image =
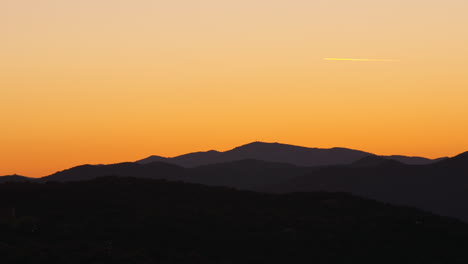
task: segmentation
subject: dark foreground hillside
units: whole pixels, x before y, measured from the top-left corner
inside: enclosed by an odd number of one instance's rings
[[[410,208],[392,206],[340,193],[302,193],[278,195],[236,191],[231,189],[145,179],[107,177],[84,182],[64,183],[14,183],[0,184],[0,263],[170,263],[393,263],[468,263],[468,226],[458,221],[429,214]]]

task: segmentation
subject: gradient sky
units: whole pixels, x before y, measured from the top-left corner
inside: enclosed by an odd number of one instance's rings
[[[0,175],[16,173],[36,177],[84,163],[110,163],[136,160],[153,154],[171,156],[193,151],[214,149],[224,150],[253,141],[279,142],[312,147],[347,147],[383,154],[419,155],[429,157],[452,156],[468,149],[468,1],[464,0],[216,0],[1,0],[0,8]],[[323,58],[344,58],[399,61],[328,61]]]

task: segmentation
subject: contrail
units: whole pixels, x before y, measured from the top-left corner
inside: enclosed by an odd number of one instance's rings
[[[331,61],[359,61],[376,62],[397,62],[401,60],[380,59],[362,59],[344,58],[324,58],[324,60]]]

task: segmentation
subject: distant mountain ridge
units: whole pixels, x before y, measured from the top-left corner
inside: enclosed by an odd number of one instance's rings
[[[237,161],[207,165],[191,168],[186,168],[173,164],[161,162],[154,162],[146,164],[132,163],[128,162],[108,165],[83,165],[64,170],[42,178],[36,179],[39,182],[69,182],[89,180],[106,176],[129,177],[156,179],[163,179],[173,181],[181,181],[216,186],[226,186],[240,189],[253,190],[257,190],[265,185],[273,185],[293,178],[304,174],[314,170],[314,167],[300,167],[285,163],[275,163],[250,159]]]
[[[223,152],[213,150],[205,152],[196,152],[170,158],[158,156],[151,156],[135,162],[145,164],[157,161],[171,163],[184,167],[192,167],[248,159],[253,159],[274,162],[287,163],[298,166],[303,166],[307,167],[320,166],[343,165],[350,164],[365,157],[375,155],[364,151],[342,148],[332,148],[328,149],[312,148],[291,145],[278,143],[254,142]],[[392,156],[381,156],[389,159],[412,165],[424,165],[439,161],[444,158],[434,160],[421,157],[410,157],[398,155]]]
[[[349,166],[335,166],[319,169],[285,181],[275,186],[267,187],[266,191],[275,191],[284,193],[295,192],[312,192],[316,191],[339,192],[345,192],[393,204],[408,205],[447,216],[453,216],[468,221],[468,208],[466,204],[468,200],[468,151],[454,157],[441,160],[437,162],[425,165],[408,165],[400,163],[392,163],[381,157],[367,157]]]
[[[126,163],[121,163],[106,165],[83,165],[71,168],[63,171],[57,172],[53,174],[39,179],[39,181],[77,181],[88,180],[104,176],[119,176],[123,177],[128,176],[128,177],[132,176],[142,178],[163,179],[167,175],[175,175],[170,178],[173,178],[181,172],[184,168],[172,164],[160,162],[154,162],[147,164],[141,164],[130,162],[124,162]]]
[[[349,166],[354,167],[376,167],[389,166],[387,167],[396,166],[403,166],[408,165],[401,162],[387,157],[372,155],[371,156],[367,156],[354,162]]]
[[[0,183],[11,182],[21,182],[32,181],[36,180],[35,178],[31,178],[19,175],[7,175],[5,176],[1,176],[0,179]]]
[[[426,165],[438,162],[443,160],[448,159],[448,157],[444,157],[433,159],[431,159],[423,157],[411,156],[396,155],[393,155],[389,156],[380,156],[382,157],[393,160],[398,161],[405,164],[412,165]]]
[[[147,159],[142,162],[129,162],[106,165],[83,165],[72,168],[38,179],[16,176],[0,177],[0,183],[19,181],[60,182],[83,181],[105,176],[132,177],[178,181],[264,192],[312,192],[316,191],[335,192],[344,192],[394,204],[413,206],[439,214],[463,219],[468,222],[468,208],[465,203],[468,199],[468,151],[452,158],[433,160],[428,164],[421,164],[422,158],[395,156],[379,156],[365,152],[340,148],[326,149],[314,149],[275,143],[267,143],[255,142],[224,152],[213,151],[192,153],[170,159],[160,157]],[[415,159],[419,164],[405,164],[402,160]]]

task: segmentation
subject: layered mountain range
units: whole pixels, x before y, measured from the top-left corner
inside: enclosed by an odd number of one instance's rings
[[[455,217],[468,221],[468,207],[464,201],[468,201],[468,152],[451,158],[443,158],[434,160],[418,157],[392,156],[379,156],[366,152],[342,148],[324,149],[307,148],[282,144],[254,142],[225,152],[212,151],[193,153],[172,158],[153,156],[138,161],[107,165],[84,165],[61,171],[39,179],[21,178],[0,178],[0,182],[21,180],[43,182],[62,182],[87,180],[105,176],[134,177],[188,182],[216,186],[223,186],[245,190],[280,193],[325,191],[330,192],[345,192],[393,204],[412,206],[438,214]]]

